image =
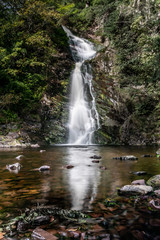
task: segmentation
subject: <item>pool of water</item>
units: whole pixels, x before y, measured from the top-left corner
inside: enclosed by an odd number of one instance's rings
[[[143,178],[146,180],[153,175],[160,174],[160,159],[156,158],[155,153],[158,147],[128,147],[94,146],[83,147],[61,146],[57,146],[44,149],[47,151],[41,153],[39,149],[0,149],[0,212],[14,212],[14,214],[30,207],[34,206],[51,204],[59,207],[80,210],[90,210],[97,202],[106,198],[115,196],[117,192],[117,188],[121,187],[126,184],[130,184],[134,180]],[[15,163],[19,161],[22,166],[18,173],[8,171],[5,165]],[[136,161],[122,161],[113,159],[113,157],[122,156],[124,155],[135,155],[139,159]],[[51,168],[49,172],[40,172],[36,169],[43,165],[49,165]],[[146,171],[148,175],[142,176],[138,176],[131,174],[135,171]],[[97,155],[102,157],[99,163],[93,163],[91,156]],[[145,154],[150,154],[154,157],[146,158],[141,156]],[[25,156],[20,161],[15,158],[19,155]],[[68,165],[73,165],[74,167],[69,169],[65,167]],[[101,169],[100,166],[106,166],[106,170]]]

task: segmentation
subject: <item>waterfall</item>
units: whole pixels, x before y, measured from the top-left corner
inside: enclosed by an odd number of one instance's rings
[[[71,87],[70,100],[69,121],[68,125],[69,129],[69,135],[68,144],[79,145],[88,145],[93,144],[93,139],[94,133],[99,127],[99,117],[98,113],[96,109],[95,100],[94,96],[92,92],[93,87],[92,86],[92,79],[91,66],[84,61],[94,58],[96,54],[93,44],[87,40],[76,36],[72,34],[70,30],[63,26],[63,28],[67,35],[69,39],[69,43],[72,55],[75,62],[75,68],[71,75]]]

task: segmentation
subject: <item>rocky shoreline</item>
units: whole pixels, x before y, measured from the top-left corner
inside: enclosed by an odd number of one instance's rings
[[[81,240],[85,239],[102,240],[126,240],[130,239],[135,240],[159,240],[160,238],[159,232],[160,222],[160,173],[151,177],[146,181],[142,179],[135,180],[117,189],[117,195],[113,198],[108,198],[100,202],[95,201],[91,210],[87,210],[83,212],[69,209],[63,209],[50,205],[45,204],[26,210],[18,216],[4,223],[0,231],[0,234],[3,235],[3,240],[17,240],[21,239],[26,240],[36,240],[77,239]],[[127,155],[125,156],[121,156],[113,157],[117,161],[137,161],[137,157],[133,155]],[[89,158],[99,161],[102,157],[95,154]],[[48,170],[48,166],[43,166],[38,169],[39,171]],[[133,172],[138,176],[145,175],[143,170],[142,172]],[[157,159],[159,160],[160,148],[156,152]],[[146,154],[141,157],[153,157],[152,155]],[[16,159],[23,157],[23,155],[19,155]],[[41,153],[46,150],[40,150]],[[70,166],[66,168],[73,167],[74,166]]]
[[[11,239],[28,239],[37,240],[41,239],[45,240],[68,239],[77,239],[84,240],[82,239],[113,240],[129,240],[127,239],[140,240],[144,239],[149,240],[159,240],[160,238],[159,232],[160,222],[160,175],[156,175],[148,180],[146,186],[144,181],[138,180],[131,183],[131,185],[127,185],[118,190],[118,195],[121,195],[113,199],[106,199],[102,202],[96,203],[96,208],[92,211],[83,213],[79,211],[60,209],[53,206],[47,206],[37,207],[33,209],[28,209],[22,214],[3,226],[4,240]]]

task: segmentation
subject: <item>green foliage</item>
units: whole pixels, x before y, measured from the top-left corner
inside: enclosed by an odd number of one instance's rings
[[[159,32],[158,21],[157,15],[158,17],[157,7],[158,1],[152,2],[151,5],[153,6],[148,6],[147,3],[141,3],[142,8],[137,10],[127,1],[122,1],[118,1],[112,2],[108,5],[106,9],[108,13],[105,23],[104,28],[104,33],[112,42],[117,52],[117,63],[119,67],[119,71],[121,75],[121,82],[122,86],[126,85],[129,81],[135,84],[146,84],[158,82],[160,77],[159,54],[160,47],[159,40]]]
[[[11,122],[16,122],[18,119],[18,115],[16,113],[12,112],[9,110],[3,110],[2,113],[2,117],[0,117],[0,122],[1,124]]]
[[[57,77],[53,79],[54,74],[53,67],[56,69],[57,62],[59,57],[66,47],[68,47],[67,42],[68,41],[66,35],[59,24],[65,15],[71,13],[74,8],[74,4],[73,3],[65,5],[61,0],[62,6],[58,0],[58,2],[49,0],[40,0],[36,1],[32,0],[17,0],[13,1],[9,0],[3,0],[0,4],[0,11],[1,15],[0,22],[0,77],[1,84],[0,93],[0,108],[3,109],[2,115],[9,120],[17,119],[14,114],[17,114],[22,117],[27,113],[31,113],[37,111],[40,105],[40,101],[49,83],[52,82],[53,85],[56,92],[64,86],[58,83],[59,79]]]
[[[115,200],[110,199],[106,199],[105,202],[105,206],[108,207],[115,207],[117,204]]]

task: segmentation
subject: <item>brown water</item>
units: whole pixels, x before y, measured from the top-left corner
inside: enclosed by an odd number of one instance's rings
[[[13,150],[5,149],[0,151],[0,219],[5,217],[7,220],[7,214],[12,212],[16,215],[28,207],[50,204],[65,208],[81,210],[88,210],[92,208],[93,204],[108,197],[113,197],[117,192],[117,188],[129,183],[136,179],[147,179],[153,175],[160,174],[160,159],[156,158],[155,155],[157,148],[151,147],[112,147],[104,146],[74,147],[56,146],[58,147],[47,148],[46,152],[40,153],[40,149],[17,149]],[[123,161],[111,159],[115,156],[134,155],[140,158],[136,161]],[[20,162],[22,166],[18,173],[10,172],[6,169],[6,165],[15,163]],[[48,172],[40,172],[35,169],[43,165],[49,165],[52,169]],[[102,158],[99,163],[93,163],[90,157],[96,154],[102,156]],[[137,176],[129,173],[133,171],[146,171],[148,175],[142,176]],[[15,157],[21,154],[25,156],[19,162]],[[150,154],[155,157],[147,158],[140,157],[144,154]],[[103,165],[107,167],[107,170],[102,170],[98,167]],[[65,168],[66,165],[73,165],[74,167],[70,169]]]

